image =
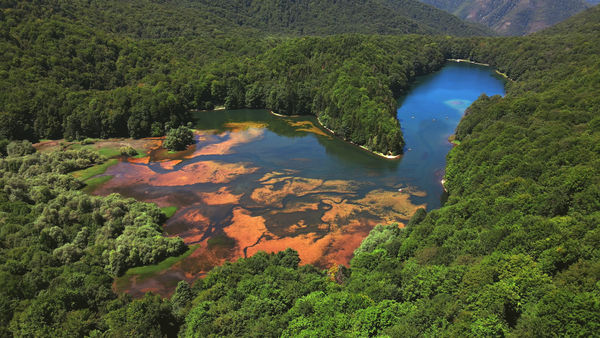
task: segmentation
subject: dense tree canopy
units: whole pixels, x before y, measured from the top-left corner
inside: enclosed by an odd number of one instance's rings
[[[1,2],[0,39],[0,241],[0,333],[11,336],[292,336],[540,336],[594,336],[600,331],[600,237],[600,33],[600,8],[594,8],[554,28],[523,38],[467,38],[419,36],[338,35],[322,37],[264,37],[249,28],[220,26],[222,19],[209,19],[212,30],[196,35],[204,24],[183,29],[165,15],[180,2],[144,2],[140,12],[158,6],[156,25],[145,26],[120,14],[121,29],[99,23],[105,12],[94,12],[95,1],[8,1]],[[70,138],[160,135],[189,121],[189,109],[266,107],[283,114],[311,113],[339,136],[383,153],[400,153],[403,145],[400,127],[394,116],[396,100],[416,76],[438,70],[447,58],[464,58],[491,64],[510,78],[506,98],[483,96],[471,106],[455,132],[460,144],[449,153],[446,173],[448,200],[440,210],[418,211],[404,229],[394,225],[376,227],[357,250],[349,268],[334,266],[328,272],[299,264],[298,254],[291,250],[270,254],[263,253],[218,267],[192,285],[182,282],[169,300],[150,294],[136,300],[112,293],[112,279],[131,267],[155,263],[186,250],[181,239],[161,236],[164,216],[156,206],[113,195],[106,197],[89,196],[79,190],[84,184],[68,173],[102,163],[105,159],[92,151],[33,152],[30,142],[41,138]],[[110,8],[127,8],[143,2],[124,1]],[[14,144],[4,139],[29,139]]]

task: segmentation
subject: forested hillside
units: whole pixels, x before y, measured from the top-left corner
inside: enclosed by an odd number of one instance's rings
[[[595,7],[551,29],[525,37],[499,38],[431,36],[334,35],[323,37],[272,37],[267,22],[287,34],[300,33],[280,19],[216,15],[220,11],[236,13],[226,7],[204,11],[205,2],[116,2],[104,9],[98,1],[2,1],[0,36],[0,220],[0,336],[298,336],[593,336],[600,332],[600,116],[600,8]],[[138,300],[114,293],[110,283],[128,267],[151,264],[187,250],[180,239],[161,236],[165,216],[156,206],[117,196],[97,197],[82,193],[81,171],[107,159],[89,150],[36,153],[29,143],[3,140],[161,135],[188,120],[189,109],[256,107],[266,107],[285,114],[311,113],[342,137],[385,154],[402,152],[402,136],[395,115],[395,98],[408,88],[414,76],[438,70],[447,58],[463,58],[489,63],[510,77],[505,98],[483,96],[471,106],[455,132],[460,144],[449,153],[446,177],[449,198],[442,208],[430,212],[420,209],[403,229],[394,224],[376,227],[357,250],[349,267],[335,266],[325,272],[308,265],[300,266],[297,252],[263,253],[218,267],[193,285],[181,282],[170,300],[149,294]],[[222,6],[249,6],[261,13],[254,2],[221,2]],[[190,21],[173,17],[177,12]]]
[[[211,109],[219,104],[231,108],[267,108],[283,114],[316,114],[323,124],[345,139],[381,153],[395,155],[402,152],[403,142],[399,124],[395,117],[395,101],[414,76],[439,68],[444,60],[440,52],[421,37],[394,38],[380,44],[381,38],[355,35],[300,39],[276,38],[251,38],[248,31],[208,34],[189,38],[151,39],[117,38],[95,26],[97,12],[86,7],[92,14],[85,16],[82,2],[59,6],[49,5],[32,7],[19,2],[3,11],[2,40],[3,55],[0,61],[0,122],[0,138],[33,140],[49,138],[82,139],[86,137],[151,136],[163,135],[166,129],[189,121],[188,110],[193,109]],[[137,21],[125,18],[120,24],[126,28]],[[149,27],[150,36],[164,29],[154,25]],[[81,25],[80,21],[90,21],[90,25]],[[83,19],[72,20],[75,13]]]
[[[462,19],[483,24],[491,28],[498,33],[504,35],[523,35],[535,32],[551,26],[568,18],[575,14],[584,10],[590,6],[583,0],[501,0],[428,0],[421,1],[454,14]]]
[[[417,0],[385,1],[366,0],[318,1],[309,0],[291,1],[251,1],[229,0],[220,1],[194,0],[154,1],[149,0],[103,1],[84,1],[78,0],[56,1],[20,1],[12,0],[3,2],[2,7],[21,10],[39,17],[49,18],[58,16],[73,19],[89,27],[99,28],[106,32],[123,34],[139,38],[169,38],[181,36],[192,37],[211,37],[235,34],[274,35],[324,35],[350,33],[402,34],[409,33],[432,34],[449,34],[459,36],[487,35],[494,34],[483,25],[464,22],[445,12],[423,4]]]

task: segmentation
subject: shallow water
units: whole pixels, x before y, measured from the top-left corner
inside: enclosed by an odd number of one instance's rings
[[[474,65],[450,63],[440,71],[418,79],[412,90],[399,102],[398,117],[401,122],[406,143],[405,156],[396,160],[384,159],[335,138],[319,127],[315,119],[310,117],[286,118],[275,117],[263,110],[201,112],[196,114],[197,143],[186,151],[174,154],[156,150],[145,159],[119,162],[105,173],[115,177],[94,193],[103,195],[115,192],[165,206],[177,206],[179,211],[164,225],[167,235],[182,237],[187,244],[197,244],[197,249],[188,257],[160,273],[147,276],[126,276],[116,280],[115,289],[137,295],[148,290],[166,295],[172,292],[179,279],[193,280],[200,277],[213,267],[226,261],[251,255],[259,250],[276,251],[291,247],[297,250],[303,263],[310,263],[325,268],[333,264],[348,264],[353,251],[376,224],[397,222],[402,226],[419,207],[438,208],[442,192],[441,181],[446,155],[452,146],[448,141],[466,108],[481,94],[504,94],[503,81],[488,68]]]

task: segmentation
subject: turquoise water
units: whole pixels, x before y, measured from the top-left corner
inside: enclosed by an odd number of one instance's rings
[[[123,161],[107,170],[106,174],[114,177],[95,192],[102,195],[116,192],[164,206],[178,206],[178,212],[164,224],[167,235],[182,237],[186,243],[198,245],[194,253],[169,269],[150,276],[126,276],[116,283],[117,289],[139,295],[151,289],[164,295],[170,293],[180,279],[193,280],[202,276],[213,267],[237,258],[251,255],[259,250],[278,251],[290,247],[298,251],[303,262],[326,268],[334,264],[348,264],[354,250],[376,224],[405,223],[419,206],[431,209],[440,207],[443,190],[440,182],[444,174],[445,158],[451,147],[448,138],[454,131],[466,108],[483,93],[489,95],[504,94],[504,81],[489,68],[465,63],[449,63],[440,71],[420,78],[399,102],[398,115],[406,142],[405,155],[398,160],[385,159],[333,137],[320,127],[314,117],[277,117],[264,110],[251,110],[200,112],[195,114],[196,144],[185,152],[174,154],[156,151],[145,161]]]

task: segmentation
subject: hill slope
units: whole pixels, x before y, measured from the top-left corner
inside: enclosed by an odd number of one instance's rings
[[[180,36],[195,37],[205,37],[211,34],[239,32],[241,30],[257,35],[324,35],[344,33],[357,33],[398,34],[412,33],[425,34],[446,34],[458,36],[493,35],[493,32],[483,25],[465,22],[445,12],[424,4],[416,0],[326,0],[322,1],[312,0],[284,1],[271,0],[259,1],[226,0],[220,1],[196,0],[151,1],[153,0],[97,1],[71,0],[58,2],[48,1],[10,1],[0,5],[13,10],[22,10],[39,17],[60,16],[75,20],[92,28],[99,28],[107,32],[125,34],[138,38],[167,38]]]
[[[420,0],[426,3],[454,14],[459,17],[469,21],[476,22],[486,25],[502,35],[523,35],[538,31],[564,20],[577,13],[586,9],[589,5],[582,0],[459,0]]]

